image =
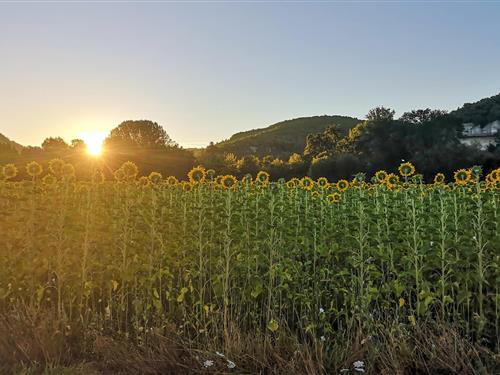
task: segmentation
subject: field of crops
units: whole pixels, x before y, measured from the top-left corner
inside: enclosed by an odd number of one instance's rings
[[[183,183],[156,173],[138,178],[139,171],[130,161],[114,173],[115,181],[104,180],[104,175],[96,170],[92,181],[74,181],[74,168],[56,159],[44,170],[35,162],[25,167],[33,180],[16,182],[16,166],[5,166],[0,184],[0,364],[10,371],[18,366],[57,366],[95,359],[113,372],[170,373],[281,373],[286,374],[359,373],[390,374],[437,369],[443,373],[495,373],[500,343],[500,169],[483,176],[479,167],[457,171],[448,184],[440,174],[433,183],[425,184],[409,162],[400,166],[398,175],[381,171],[372,177],[359,174],[351,181],[298,179],[271,182],[265,172],[238,180],[196,167]]]

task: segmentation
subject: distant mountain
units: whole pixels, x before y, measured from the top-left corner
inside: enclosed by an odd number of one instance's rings
[[[273,157],[286,158],[293,153],[302,153],[304,149],[307,135],[309,134],[323,132],[329,125],[337,124],[343,133],[347,134],[349,130],[362,120],[351,117],[343,116],[332,116],[324,115],[322,116],[304,117],[283,121],[263,128],[237,133],[227,140],[215,145],[227,152],[231,152],[238,156],[248,155],[250,154],[259,156],[272,155]]]
[[[12,146],[17,152],[20,152],[24,147],[21,145],[11,140],[2,134],[0,132],[0,143],[4,144],[8,144]]]
[[[487,124],[500,119],[500,94],[477,101],[473,103],[467,103],[456,110],[449,113],[459,118],[465,123],[472,123],[483,126]]]

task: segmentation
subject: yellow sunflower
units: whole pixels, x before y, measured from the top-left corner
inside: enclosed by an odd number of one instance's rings
[[[141,186],[148,186],[150,184],[150,180],[145,176],[141,176],[138,180],[138,184]]]
[[[63,160],[59,159],[53,159],[49,161],[49,168],[50,172],[56,176],[60,176],[62,174],[62,170],[65,163]]]
[[[315,199],[319,198],[320,196],[320,195],[319,191],[315,191],[311,193],[312,198]]]
[[[396,175],[392,173],[391,173],[386,176],[386,180],[385,181],[387,185],[387,187],[392,188],[399,184],[399,176]]]
[[[188,176],[190,183],[194,184],[203,183],[205,179],[206,175],[206,171],[204,167],[201,166],[197,166],[192,169],[188,172]]]
[[[433,182],[437,185],[444,183],[445,179],[445,175],[442,173],[437,173],[434,178]]]
[[[349,183],[347,180],[343,179],[340,179],[336,184],[337,189],[341,192],[342,192],[346,191],[349,187]]]
[[[182,187],[183,191],[188,192],[192,190],[193,189],[193,185],[189,182],[185,181],[182,182]]]
[[[314,182],[310,177],[306,176],[300,180],[300,185],[303,189],[308,190],[312,190],[314,187]]]
[[[166,180],[167,184],[171,186],[174,186],[178,184],[179,183],[178,179],[174,176],[169,176]]]
[[[336,203],[340,202],[341,198],[341,196],[340,194],[335,192],[336,193],[329,194],[327,197],[327,201],[330,203]]]
[[[329,187],[329,183],[327,178],[323,177],[319,177],[316,182],[317,186],[323,189],[327,188]]]
[[[18,171],[17,167],[13,164],[8,164],[3,167],[3,176],[7,179],[11,179],[17,176],[18,172]]]
[[[470,170],[461,168],[463,169],[461,169],[457,170],[454,174],[455,183],[460,186],[468,185],[466,184],[471,181],[472,177],[472,173]]]
[[[415,168],[412,163],[408,162],[407,162],[400,164],[400,165],[398,169],[401,176],[408,177],[414,174],[415,172]]]
[[[235,176],[231,175],[227,175],[223,176],[220,182],[221,187],[225,188],[226,189],[233,189],[235,188],[237,184],[237,180]]]
[[[123,171],[124,178],[130,181],[135,180],[139,172],[138,168],[136,164],[130,161],[126,161],[128,162],[123,163],[120,169]]]
[[[162,178],[162,177],[161,173],[157,172],[151,172],[148,177],[149,181],[153,184],[158,184],[161,182]]]
[[[36,161],[32,161],[26,165],[26,171],[28,175],[32,177],[36,177],[42,174],[43,170],[42,166],[38,163]]]
[[[293,178],[286,182],[287,189],[295,189],[298,185],[299,187],[300,182],[298,178]]]
[[[381,183],[385,183],[386,182],[386,178],[388,174],[385,170],[380,170],[376,172],[375,175],[377,182]]]
[[[42,180],[43,184],[47,186],[53,186],[56,182],[57,181],[56,177],[50,174],[44,176]]]
[[[257,182],[263,185],[267,185],[269,182],[269,177],[270,177],[269,173],[268,173],[264,171],[259,171],[257,174],[256,178],[256,182]]]

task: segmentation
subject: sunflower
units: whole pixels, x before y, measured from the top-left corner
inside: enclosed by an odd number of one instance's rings
[[[246,174],[242,177],[241,182],[242,184],[247,185],[251,185],[253,179],[251,174]]]
[[[396,175],[392,173],[391,173],[386,176],[386,180],[385,181],[387,185],[390,188],[394,188],[398,183],[399,185],[399,176]]]
[[[136,177],[139,171],[138,168],[135,163],[131,162],[132,161],[128,161],[124,163],[123,164],[120,169],[122,169],[123,172],[126,180],[135,180]]]
[[[157,172],[151,172],[148,177],[149,181],[153,184],[158,184],[161,182],[162,178],[162,177],[161,173]]]
[[[376,172],[375,175],[377,182],[381,183],[385,183],[386,182],[386,178],[388,174],[385,170],[380,170]]]
[[[289,189],[295,189],[300,183],[299,179],[294,177],[295,178],[293,178],[286,182],[286,187]]]
[[[235,176],[231,175],[226,175],[222,177],[220,184],[220,186],[226,189],[233,189],[235,188],[237,184],[237,180]]]
[[[269,177],[270,177],[269,173],[268,173],[264,171],[259,171],[257,174],[256,178],[256,182],[258,182],[263,185],[267,185],[269,182]]]
[[[329,187],[329,183],[327,178],[323,177],[321,177],[317,179],[317,186],[323,189],[327,188]]]
[[[183,191],[188,192],[192,190],[193,189],[193,185],[189,182],[185,181],[182,182],[182,187]]]
[[[330,203],[336,203],[340,202],[341,198],[341,196],[340,194],[335,192],[327,196],[327,201]]]
[[[16,177],[18,173],[18,171],[17,167],[13,164],[8,164],[3,167],[3,175],[5,178],[6,179],[10,179]]]
[[[53,186],[56,182],[57,181],[56,177],[50,174],[44,176],[42,180],[43,184],[47,186]]]
[[[42,174],[43,170],[42,166],[38,163],[36,161],[32,161],[26,165],[26,171],[28,175],[34,178]]]
[[[414,174],[415,172],[415,168],[412,163],[408,162],[407,162],[400,164],[400,165],[398,169],[401,176],[408,177]]]
[[[140,186],[144,186],[144,187],[149,185],[150,183],[150,182],[149,178],[145,176],[141,176],[138,180],[137,182]]]
[[[216,171],[213,169],[208,169],[206,172],[206,179],[210,181],[214,181],[216,175]]]
[[[201,183],[205,182],[206,172],[205,168],[201,166],[197,166],[197,167],[192,168],[188,173],[189,182],[193,184]]]
[[[308,190],[312,190],[314,187],[314,182],[310,177],[306,176],[300,180],[300,185],[303,189]]]
[[[167,184],[171,186],[174,186],[178,184],[179,183],[178,179],[174,176],[169,176],[166,180]]]
[[[123,182],[126,178],[126,176],[122,168],[120,168],[114,172],[114,178],[119,182]]]
[[[315,199],[319,198],[321,194],[320,195],[319,191],[315,191],[311,193],[312,198]]]
[[[463,186],[467,184],[472,178],[472,173],[470,170],[466,169],[458,169],[454,174],[455,183],[460,186]]]
[[[349,187],[349,183],[347,180],[343,179],[340,179],[336,184],[337,189],[341,192],[342,192],[346,191]]]
[[[56,158],[49,161],[49,168],[50,172],[56,176],[60,176],[62,174],[62,170],[65,163],[63,160],[59,159]]]
[[[433,182],[437,185],[444,183],[445,179],[445,175],[442,173],[437,173],[434,178]]]

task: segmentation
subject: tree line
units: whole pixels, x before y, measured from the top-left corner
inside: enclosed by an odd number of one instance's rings
[[[61,158],[75,165],[78,178],[88,178],[91,169],[97,167],[110,175],[124,162],[130,160],[137,164],[142,174],[148,174],[153,171],[183,179],[193,166],[201,165],[220,174],[231,174],[240,177],[249,174],[254,175],[260,170],[268,171],[273,179],[299,177],[308,175],[314,178],[324,176],[331,179],[350,178],[359,171],[371,176],[378,170],[391,171],[403,161],[411,161],[426,179],[431,179],[438,171],[449,176],[457,169],[474,165],[482,165],[486,171],[500,166],[500,145],[492,146],[487,151],[460,143],[463,119],[439,110],[424,109],[407,112],[396,120],[393,109],[378,107],[369,111],[365,120],[351,129],[347,135],[343,135],[338,125],[333,124],[320,133],[308,135],[303,153],[293,153],[285,160],[269,155],[260,158],[254,155],[237,156],[224,150],[213,143],[201,150],[186,150],[173,141],[162,126],[150,120],[125,121],[111,131],[103,143],[104,153],[100,158],[91,158],[87,155],[85,142],[77,138],[68,143],[59,137],[47,137],[40,147],[25,146],[20,152],[7,143],[0,143],[0,164],[11,162],[20,164],[33,160],[45,163],[54,158]]]

